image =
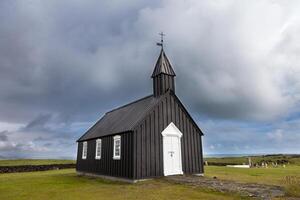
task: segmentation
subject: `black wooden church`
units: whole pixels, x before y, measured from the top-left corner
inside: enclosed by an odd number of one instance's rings
[[[78,173],[89,175],[97,175],[122,178],[133,181],[147,178],[180,174],[203,174],[202,132],[178,98],[175,93],[175,73],[162,47],[160,54],[151,77],[153,80],[153,94],[137,100],[108,112],[78,140],[77,164],[76,168]]]

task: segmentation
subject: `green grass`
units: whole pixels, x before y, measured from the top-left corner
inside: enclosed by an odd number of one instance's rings
[[[6,174],[0,174],[0,200],[13,200],[58,199],[70,200],[83,199],[112,199],[144,199],[146,200],[167,199],[241,199],[242,198],[234,194],[219,193],[211,190],[171,183],[161,179],[155,179],[135,184],[131,184],[109,181],[100,179],[77,176],[74,169],[67,169],[65,170],[59,170],[40,172],[14,173]],[[254,183],[283,186],[286,190],[287,196],[300,197],[300,166],[295,164],[290,164],[285,168],[281,167],[273,168],[253,168],[249,169],[208,166],[205,167],[205,176],[210,177],[216,177],[223,180],[229,180],[247,183]],[[75,163],[75,161],[69,160],[0,160],[0,166],[56,164],[71,163]],[[216,162],[223,162],[225,159],[218,159],[214,158]],[[235,161],[240,162],[243,158],[234,158]],[[289,162],[298,163],[297,158],[290,158],[295,160]]]
[[[189,199],[204,199],[208,200],[213,199],[225,200],[234,199],[241,199],[241,197],[231,194],[220,193],[205,189],[195,188],[188,186],[178,184],[170,183],[161,179],[155,179],[135,184],[122,183],[109,181],[97,178],[80,177],[76,175],[74,169],[68,169],[64,170],[60,170],[41,172],[15,173],[9,174],[0,174],[0,200],[38,200],[42,199],[59,200],[80,200],[84,199],[95,200],[93,199],[102,200],[132,199],[155,200],[165,200],[170,199],[174,200]]]
[[[220,179],[226,180],[230,180],[239,182],[252,183],[256,183],[272,185],[277,185],[285,187],[287,195],[292,196],[300,197],[300,166],[294,165],[290,165],[285,168],[281,167],[273,168],[249,168],[251,169],[237,168],[222,167],[214,166],[205,166],[205,176],[210,177],[216,177]]]
[[[12,166],[29,165],[42,165],[59,164],[72,164],[77,162],[74,160],[67,160],[49,159],[19,159],[17,160],[0,160],[0,166]]]

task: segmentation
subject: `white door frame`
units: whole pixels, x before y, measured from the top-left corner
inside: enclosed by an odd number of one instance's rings
[[[182,163],[181,144],[181,138],[183,134],[181,132],[172,121],[162,132],[163,140],[163,151],[164,175],[165,176],[179,174],[183,174],[182,167]],[[166,137],[171,137],[177,137],[178,139],[178,149],[179,165],[178,165],[179,167],[180,168],[173,172],[169,172],[166,168],[167,164],[166,163],[167,161],[166,156],[170,156],[168,155],[168,151],[165,147]]]

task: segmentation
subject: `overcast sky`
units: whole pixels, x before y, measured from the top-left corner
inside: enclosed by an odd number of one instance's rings
[[[300,1],[254,0],[250,1],[230,0],[202,0],[127,1],[111,0],[50,0],[0,0],[0,157],[17,157],[52,158],[75,157],[77,149],[76,140],[108,110],[152,93],[151,73],[160,50],[154,45],[159,39],[158,32],[162,31],[166,32],[165,45],[166,52],[177,75],[176,80],[177,94],[205,134],[204,139],[204,154],[283,153],[300,153],[300,11]]]

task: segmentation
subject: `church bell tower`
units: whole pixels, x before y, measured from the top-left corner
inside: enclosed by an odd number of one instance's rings
[[[161,46],[161,51],[157,61],[153,72],[151,77],[153,80],[153,91],[154,97],[158,97],[161,95],[165,94],[168,90],[172,90],[175,94],[175,80],[174,80],[176,75],[164,51],[163,46],[163,38],[164,34],[160,32],[161,38],[161,42],[156,44],[160,46]]]

